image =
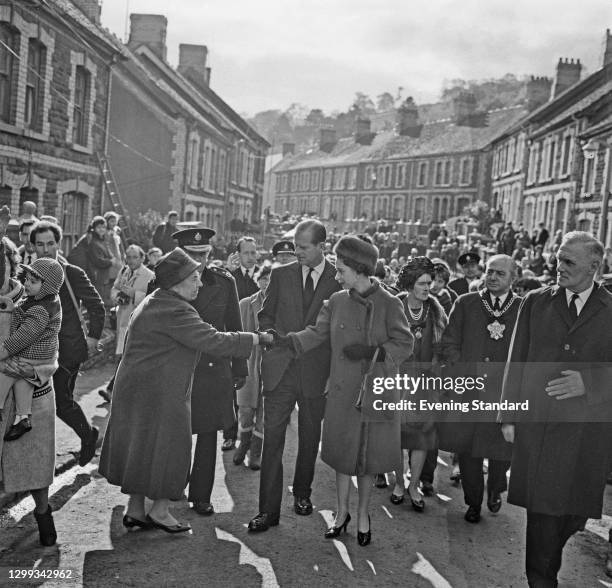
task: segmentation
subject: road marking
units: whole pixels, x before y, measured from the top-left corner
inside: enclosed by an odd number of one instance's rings
[[[452,500],[452,498],[448,496],[438,493],[435,495],[441,500],[444,502],[447,502]]]
[[[386,513],[388,517],[392,519],[394,518],[393,516],[387,508],[386,506],[382,505],[381,506],[382,510]]]
[[[418,561],[412,566],[411,571],[415,574],[419,575],[429,581],[434,588],[452,588],[451,584],[445,579],[421,553],[417,552]]]
[[[236,543],[240,545],[239,561],[239,565],[253,565],[262,578],[262,586],[269,588],[280,587],[272,566],[269,559],[259,556],[248,547],[240,540],[229,533],[218,528],[214,528],[218,539]]]
[[[352,482],[354,487],[357,489],[358,489],[358,484],[356,476],[352,476],[351,479]]]
[[[333,539],[333,543],[338,551],[343,562],[347,567],[350,571],[354,571],[354,569],[349,555],[346,546],[340,541],[336,539]]]
[[[371,561],[366,559],[366,562],[370,567],[371,568],[374,575],[377,575],[377,573],[373,564]]]
[[[75,480],[78,475],[89,474],[97,468],[97,464],[90,463],[83,467],[73,467],[54,478],[53,482],[49,488],[49,498],[56,493],[62,488],[66,486],[70,486]],[[19,522],[27,515],[35,509],[35,503],[33,498],[29,495],[12,507],[8,509],[8,515],[13,518],[15,522]]]

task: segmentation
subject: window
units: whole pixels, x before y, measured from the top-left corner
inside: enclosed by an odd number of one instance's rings
[[[11,51],[15,51],[17,44],[15,35],[6,23],[0,23],[0,120],[10,123],[12,116],[12,107],[14,56]]]
[[[298,189],[298,181],[299,177],[298,173],[293,173],[291,176],[291,192],[296,192]]]
[[[508,146],[508,160],[506,168],[506,173],[510,173],[515,167],[516,143],[516,139],[510,139]]]
[[[320,174],[318,170],[317,171],[313,171],[311,175],[311,182],[310,186],[312,191],[315,191],[319,189],[319,186]]]
[[[346,168],[337,168],[334,172],[334,190],[344,190],[346,182]]]
[[[355,189],[357,184],[357,167],[353,167],[349,169],[348,184],[348,189]]]
[[[46,53],[44,45],[35,39],[30,39],[28,47],[28,63],[25,100],[25,125],[31,129],[38,131],[42,131],[42,115],[44,81],[43,77],[44,73],[44,65],[46,58]]]
[[[567,134],[563,139],[562,149],[561,175],[566,176],[570,174],[571,169],[571,165],[573,145],[573,140],[572,135]]]
[[[536,179],[537,175],[537,170],[538,164],[540,143],[533,143],[531,147],[530,152],[527,183],[534,183]]]
[[[437,161],[435,164],[435,171],[434,184],[437,185],[442,185],[444,178],[444,162],[442,161]]]
[[[424,218],[425,204],[424,198],[417,198],[414,203],[414,221],[419,221],[423,222]]]
[[[288,190],[288,174],[284,174],[282,177],[281,188],[282,192],[286,193]]]
[[[523,135],[517,136],[516,148],[516,153],[514,165],[514,171],[520,171],[522,167],[523,163],[524,147],[525,143],[525,139]]]
[[[86,146],[88,141],[87,122],[87,115],[90,96],[90,75],[87,69],[82,66],[77,66],[75,74],[75,87],[73,111],[73,130],[72,143]]]
[[[327,191],[331,190],[332,182],[332,170],[329,169],[324,171],[324,182],[323,189]]]
[[[554,175],[555,163],[557,147],[557,143],[556,139],[551,139],[549,145],[548,161],[547,170],[547,179],[553,179]]]
[[[391,186],[391,182],[392,166],[388,165],[384,167],[384,184],[383,184],[386,188]]]
[[[595,190],[595,182],[597,163],[597,155],[593,154],[591,157],[585,158],[584,163],[583,181],[583,185],[582,194],[593,194]]]
[[[468,197],[460,197],[457,201],[457,215],[463,215],[466,208],[470,207],[471,199]]]
[[[444,166],[444,179],[443,181],[444,185],[450,185],[451,183],[452,161],[453,160],[446,160]]]
[[[469,158],[464,158],[461,160],[460,175],[460,184],[465,185],[469,185],[472,181],[472,168],[473,160],[470,156]]]
[[[372,188],[373,184],[373,182],[376,178],[376,175],[374,170],[374,166],[370,165],[369,165],[365,167],[364,185],[365,189]]]
[[[211,171],[210,176],[210,190],[215,192],[217,185],[217,177],[218,173],[217,164],[218,164],[217,151],[214,146],[211,150],[211,154],[210,167]]]
[[[219,163],[218,186],[218,190],[221,194],[225,192],[226,165],[227,156],[225,151],[219,151]]]
[[[189,163],[188,175],[189,185],[193,188],[198,188],[198,175],[199,169],[198,169],[200,150],[200,141],[196,134],[193,134],[190,140]]]
[[[406,164],[401,164],[397,166],[396,185],[396,187],[400,188],[404,187],[405,183],[406,175]]]
[[[426,162],[419,162],[418,169],[417,186],[421,187],[426,185],[427,181],[428,163]]]
[[[393,201],[393,220],[401,220],[403,217],[404,201],[403,197],[396,197]]]
[[[433,202],[432,221],[435,222],[439,222],[440,208],[440,200],[436,197]]]
[[[212,171],[212,152],[210,146],[206,144],[205,151],[204,164],[205,170],[203,171],[204,181],[204,185],[205,189],[210,191],[212,189],[211,185]]]
[[[62,223],[63,237],[62,248],[64,252],[68,253],[76,243],[80,236],[86,232],[88,223],[88,197],[82,193],[72,192],[63,195],[62,202],[63,207],[62,218]]]

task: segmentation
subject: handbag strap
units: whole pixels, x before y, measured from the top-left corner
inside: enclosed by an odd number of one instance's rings
[[[373,356],[368,369],[366,373],[370,373],[374,368],[378,358],[380,348],[378,345],[376,348]]]
[[[66,269],[65,270],[65,278],[64,280],[73,304],[79,318],[83,332],[86,338],[88,335],[88,330],[86,322],[81,311],[80,305],[78,303],[75,295],[70,283]]]

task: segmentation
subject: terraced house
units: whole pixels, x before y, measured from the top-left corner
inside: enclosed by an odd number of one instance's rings
[[[313,213],[339,224],[353,219],[384,220],[427,223],[440,222],[461,214],[473,201],[488,199],[490,190],[490,145],[493,139],[527,113],[523,106],[485,112],[480,110],[472,93],[464,92],[453,100],[453,115],[445,120],[420,122],[417,104],[410,98],[399,108],[396,130],[371,133],[369,120],[358,120],[354,137],[336,140],[334,130],[322,129],[318,149],[286,157],[273,170],[275,178],[275,208],[276,212]]]

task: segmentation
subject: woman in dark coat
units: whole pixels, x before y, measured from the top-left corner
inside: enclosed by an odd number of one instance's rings
[[[399,400],[398,390],[391,390],[387,396],[372,394],[373,390],[368,390],[357,407],[363,377],[377,352],[377,376],[394,376],[412,351],[412,337],[399,300],[380,286],[379,281],[372,279],[379,252],[370,242],[354,236],[345,236],[335,245],[337,279],[344,289],[332,295],[320,311],[316,324],[300,332],[289,334],[294,348],[300,353],[310,350],[330,338],[332,351],[330,374],[327,385],[327,397],[321,445],[321,459],[336,471],[337,507],[334,525],[324,534],[328,538],[337,537],[350,521],[349,506],[350,478],[356,474],[358,481],[358,543],[367,546],[371,538],[368,508],[374,475],[378,472],[393,470],[397,464],[400,430],[399,413],[394,409],[378,411],[375,400]]]
[[[176,249],[162,258],[156,267],[156,282],[159,288],[145,299],[135,310],[130,321],[122,359],[117,372],[110,418],[102,450],[99,471],[110,483],[121,486],[121,491],[130,495],[124,525],[129,528],[153,525],[168,532],[188,531],[190,527],[177,522],[167,509],[169,501],[181,498],[188,479],[191,454],[191,390],[195,366],[202,352],[225,357],[234,356],[248,357],[254,344],[259,342],[258,336],[251,333],[221,333],[202,321],[190,301],[195,299],[201,284],[198,264],[180,249]],[[144,510],[144,496],[155,501],[147,516]]]
[[[438,360],[442,335],[447,323],[447,318],[443,308],[436,298],[430,294],[430,288],[435,276],[435,267],[432,261],[425,257],[415,257],[403,266],[398,277],[397,286],[402,292],[399,296],[412,333],[415,339],[414,350],[408,361],[401,366],[401,373],[414,377],[438,375]],[[410,480],[408,491],[413,508],[420,513],[424,510],[424,502],[419,490],[420,479],[428,452],[438,449],[435,422],[418,412],[403,412],[405,418],[402,423],[401,446],[402,463],[404,448],[410,452]],[[403,469],[396,472],[395,487],[390,497],[392,504],[401,504],[404,499]],[[433,399],[430,392],[424,390],[413,394],[406,391],[403,398],[419,403],[421,398]]]
[[[105,219],[100,216],[95,216],[92,221],[89,230],[91,237],[88,248],[88,270],[92,283],[108,308],[111,304],[110,296],[111,282],[111,267],[113,263],[113,257],[108,247],[106,239],[107,228]]]

